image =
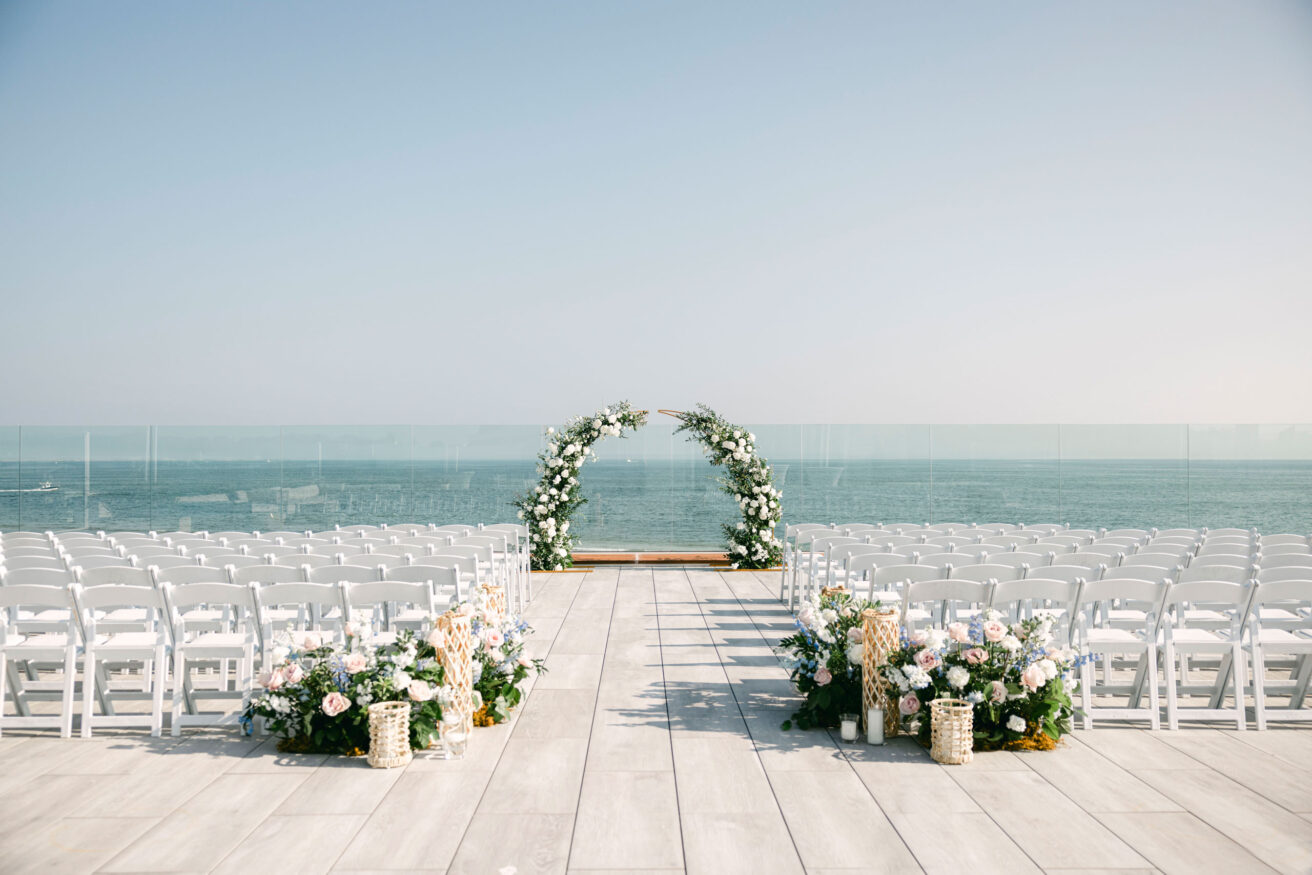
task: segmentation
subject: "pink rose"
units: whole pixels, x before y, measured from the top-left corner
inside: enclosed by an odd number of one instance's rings
[[[964,657],[969,664],[978,665],[987,662],[988,658],[988,652],[981,648],[971,648],[964,651]]]
[[[490,629],[484,632],[483,638],[486,649],[493,652],[504,644],[504,635],[498,630],[494,629]]]
[[[951,641],[959,643],[964,643],[969,641],[969,630],[965,623],[955,622],[948,625],[948,636]]]
[[[363,671],[367,668],[367,658],[364,654],[358,653],[352,653],[343,658],[343,667],[346,672],[350,674],[357,674]]]
[[[832,673],[825,667],[821,667],[816,672],[814,676],[815,683],[819,686],[827,686],[832,680]]]
[[[926,671],[933,669],[939,666],[941,661],[937,653],[927,649],[918,651],[913,658],[917,666]]]
[[[990,642],[1000,642],[1006,635],[1008,630],[1004,624],[995,620],[990,620],[983,624],[983,633],[986,640]]]
[[[289,684],[296,684],[303,680],[305,673],[301,666],[296,663],[291,663],[285,670],[286,682]]]
[[[1011,625],[1011,630],[1012,634],[1018,637],[1024,637],[1024,628],[1022,624],[1018,622]]]
[[[911,643],[918,646],[922,646],[928,641],[928,634],[926,630],[921,629],[910,632],[908,637]]]
[[[301,649],[306,650],[313,650],[323,646],[323,638],[321,634],[316,632],[306,632],[302,634],[300,641]]]
[[[990,699],[992,703],[1001,703],[1006,699],[1007,693],[1007,689],[1004,683],[994,680],[992,684]]]
[[[330,717],[335,717],[346,711],[350,706],[350,701],[342,693],[334,691],[325,696],[322,701],[321,708],[324,714]]]
[[[1034,663],[1025,668],[1021,675],[1021,683],[1032,691],[1035,691],[1047,682],[1047,677],[1041,666],[1036,663]]]
[[[860,626],[856,626],[849,629],[847,633],[847,638],[850,644],[859,644],[863,643],[864,637],[863,630]]]
[[[904,715],[911,715],[917,713],[921,708],[921,704],[919,699],[915,693],[909,692],[899,700],[899,711]]]
[[[446,637],[444,632],[440,629],[435,628],[427,635],[426,642],[436,650],[443,650],[446,645]]]
[[[282,687],[286,681],[285,672],[280,668],[270,672],[266,671],[261,674],[260,681],[261,686],[269,690],[276,690]]]

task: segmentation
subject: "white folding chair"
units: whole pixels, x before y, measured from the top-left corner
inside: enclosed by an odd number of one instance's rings
[[[979,582],[1020,580],[1024,574],[1022,568],[1004,564],[971,564],[967,563],[960,566],[949,566],[948,572],[945,576],[950,579],[969,580]]]
[[[133,726],[148,725],[153,736],[160,736],[162,728],[162,702],[167,673],[166,657],[170,646],[165,604],[161,592],[153,586],[110,584],[87,587],[74,583],[72,587],[73,600],[84,643],[84,664],[82,737],[91,737],[95,725]],[[144,629],[103,633],[98,628],[98,615],[102,613],[149,617]],[[133,688],[145,687],[138,696],[130,690],[116,690],[112,676],[113,669],[132,663],[141,663],[142,681],[128,681]],[[150,714],[116,713],[114,706],[116,700],[148,696],[152,702]],[[95,714],[95,698],[100,700],[103,713]]]
[[[1077,638],[1079,648],[1106,659],[1110,675],[1110,661],[1114,655],[1138,655],[1134,680],[1127,685],[1116,685],[1107,680],[1095,690],[1093,668],[1088,662],[1082,666],[1081,699],[1085,729],[1093,728],[1094,716],[1093,695],[1124,694],[1129,700],[1126,707],[1097,707],[1098,713],[1108,718],[1133,719],[1147,716],[1154,731],[1160,728],[1160,705],[1157,669],[1157,653],[1162,615],[1162,605],[1171,587],[1169,579],[1158,582],[1128,579],[1087,581],[1078,597]],[[1090,614],[1098,607],[1116,601],[1142,602],[1151,606],[1144,614],[1141,629],[1092,626]],[[1149,704],[1147,709],[1139,707],[1144,684],[1148,684]]]
[[[57,727],[64,738],[71,737],[77,656],[80,650],[80,635],[77,623],[73,621],[71,595],[67,586],[16,585],[0,585],[0,734],[5,725],[18,728],[41,727]],[[21,662],[30,665],[37,663],[63,663],[61,707],[58,715],[33,715],[30,706],[31,692],[23,682],[15,664]],[[63,616],[62,629],[33,634],[20,634],[18,619],[21,613],[32,610],[56,612]],[[17,716],[5,718],[5,690],[12,689]]]
[[[388,569],[384,574],[384,580],[414,583],[425,583],[432,589],[437,611],[443,611],[467,599],[467,593],[458,567],[454,565],[441,566],[433,565],[412,565]]]
[[[420,631],[430,626],[436,607],[433,584],[429,581],[411,582],[390,580],[365,583],[342,584],[343,600],[347,616],[368,618],[374,637],[393,636],[398,629],[410,629]],[[356,609],[367,609],[357,614]]]
[[[903,606],[903,624],[909,628],[915,628],[926,622],[944,625],[957,620],[958,616],[972,616],[988,607],[994,583],[969,580],[935,579],[909,583],[905,588]],[[932,605],[927,610],[920,605]]]
[[[1071,621],[1074,616],[1079,594],[1084,585],[1082,580],[1070,581],[1036,577],[998,582],[994,588],[990,607],[1003,613],[1013,622],[1044,614],[1054,618],[1054,637],[1063,639],[1068,645],[1071,640]]]
[[[1180,713],[1185,713],[1192,719],[1223,718],[1235,721],[1239,730],[1246,729],[1246,705],[1244,695],[1244,654],[1242,648],[1243,632],[1255,585],[1213,580],[1184,582],[1172,585],[1164,601],[1163,658],[1167,695],[1168,729],[1178,730]],[[1184,660],[1195,654],[1214,654],[1222,657],[1214,682],[1208,685],[1188,684]],[[1179,709],[1179,696],[1199,694],[1209,695],[1209,706],[1202,708]],[[1234,708],[1221,708],[1225,696],[1224,687],[1227,676],[1233,679]],[[1202,624],[1196,621],[1203,611],[1197,605],[1206,605],[1206,619]],[[1213,617],[1224,617],[1222,624]],[[1177,660],[1180,664],[1180,672],[1177,676]]]
[[[180,735],[183,725],[227,725],[239,723],[250,701],[253,687],[257,621],[252,587],[229,583],[203,582],[174,585],[165,581],[162,590],[169,612],[173,630],[173,684],[171,731],[174,736]],[[189,670],[189,663],[214,662],[224,667],[231,660],[237,663],[235,688],[229,690],[227,669],[219,671],[217,688],[201,691]],[[207,714],[198,710],[197,699],[240,699],[240,710]],[[185,619],[188,613],[201,612],[221,614],[225,618],[220,628],[197,628]],[[184,698],[188,706],[183,714]]]
[[[1312,668],[1312,617],[1305,608],[1312,600],[1312,579],[1258,583],[1249,613],[1249,634],[1246,647],[1252,664],[1256,726],[1260,730],[1265,730],[1269,720],[1284,721],[1312,721],[1312,711],[1303,708]],[[1266,677],[1266,660],[1269,655],[1291,656],[1296,659],[1293,676],[1287,681],[1277,682]],[[1302,619],[1297,628],[1272,628],[1261,614],[1273,608],[1279,610],[1290,610]],[[1289,699],[1286,709],[1269,709],[1267,696],[1273,692],[1288,695]]]

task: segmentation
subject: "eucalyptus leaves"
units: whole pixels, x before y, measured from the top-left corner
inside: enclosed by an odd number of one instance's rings
[[[724,490],[736,499],[744,519],[735,525],[725,524],[724,531],[729,543],[729,557],[733,568],[760,569],[778,565],[781,559],[781,545],[773,533],[782,516],[781,494],[773,485],[773,472],[767,461],[756,454],[755,436],[741,427],[729,423],[705,405],[699,404],[696,410],[676,414],[682,423],[676,430],[685,432],[702,444],[712,464],[726,468],[727,476],[721,479]]]
[[[589,417],[575,417],[559,430],[547,428],[548,447],[539,455],[538,472],[542,478],[534,490],[518,499],[519,516],[530,530],[531,548],[531,566],[533,570],[561,570],[572,565],[572,549],[576,539],[569,532],[571,516],[584,503],[579,482],[579,470],[589,457],[595,458],[592,445],[606,436],[619,437],[646,424],[646,412],[634,410],[627,401],[604,408]]]

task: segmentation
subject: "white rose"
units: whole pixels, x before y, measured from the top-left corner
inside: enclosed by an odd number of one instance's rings
[[[963,688],[969,681],[970,677],[968,670],[962,666],[955,665],[948,669],[946,676],[949,684],[953,687],[959,689]]]
[[[1023,717],[1014,714],[1008,717],[1006,724],[1006,728],[1011,731],[1019,733],[1025,732],[1027,728],[1027,724]]]
[[[1002,647],[1010,651],[1018,651],[1022,645],[1019,639],[1013,635],[1009,634],[1004,636],[1000,643]]]

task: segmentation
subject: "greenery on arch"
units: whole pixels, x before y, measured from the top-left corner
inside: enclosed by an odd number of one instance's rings
[[[571,517],[586,500],[582,496],[579,481],[580,470],[588,458],[596,459],[593,446],[607,436],[619,437],[644,425],[647,420],[646,411],[635,410],[625,401],[602,409],[589,417],[573,417],[558,431],[554,428],[547,428],[547,447],[538,455],[540,480],[537,486],[516,501],[519,519],[524,520],[530,532],[532,570],[562,570],[572,566],[572,553],[577,538],[570,532]]]
[[[772,467],[756,453],[755,436],[742,427],[730,423],[704,404],[699,404],[695,411],[671,413],[682,421],[676,432],[687,432],[690,439],[701,443],[711,463],[725,469],[727,475],[720,480],[725,492],[733,496],[739,505],[743,518],[739,523],[724,525],[730,561],[733,568],[759,569],[777,566],[781,560],[781,545],[774,532],[782,516],[781,492],[774,487]]]

